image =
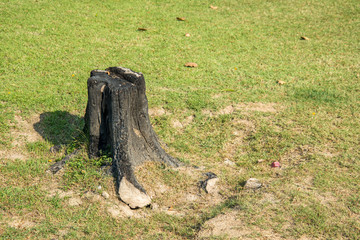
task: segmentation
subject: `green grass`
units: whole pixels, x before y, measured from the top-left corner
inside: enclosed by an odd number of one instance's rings
[[[354,0],[294,1],[227,0],[223,1],[100,1],[0,0],[0,7],[0,126],[0,235],[2,239],[48,239],[60,237],[66,239],[183,239],[194,238],[206,220],[235,209],[248,229],[256,229],[253,236],[261,237],[261,228],[285,239],[294,238],[358,239],[360,235],[359,213],[360,159],[359,142],[360,130],[360,60],[360,3]],[[202,166],[218,175],[226,189],[222,203],[209,206],[183,204],[177,197],[196,183],[177,171],[160,167],[151,168],[158,174],[157,182],[162,182],[176,192],[175,197],[159,195],[154,202],[170,204],[176,209],[184,212],[185,216],[172,216],[147,209],[141,211],[148,214],[146,218],[114,219],[105,210],[102,204],[85,201],[81,206],[68,207],[67,198],[49,197],[49,186],[55,182],[60,190],[73,190],[81,195],[90,190],[96,191],[98,184],[111,193],[114,179],[99,172],[99,167],[107,158],[93,161],[86,158],[86,141],[81,133],[87,100],[87,79],[92,69],[104,69],[111,66],[124,66],[143,73],[145,77],[150,108],[163,108],[168,114],[150,117],[154,128],[169,153],[190,165]],[[80,146],[83,150],[79,157],[70,161],[61,177],[53,177],[46,173],[47,168],[64,154]],[[243,184],[249,177],[256,177],[266,184],[265,188],[255,193],[243,190]],[[14,216],[22,216],[35,225],[25,228],[18,228],[11,225]],[[172,126],[174,119],[184,123],[190,115],[194,119],[180,129]],[[280,161],[283,166],[278,172],[268,166],[273,161]],[[33,141],[26,133],[37,132],[45,139]],[[63,145],[62,150],[54,155],[47,150],[54,145]],[[235,112],[223,115],[217,114],[230,104]],[[186,62],[196,62],[199,68],[184,68]],[[236,164],[232,169],[222,163],[228,158]],[[24,126],[17,119],[29,122],[29,127]],[[272,202],[265,199],[270,195],[277,200]],[[187,21],[177,21],[175,17],[185,17]],[[310,40],[299,40],[304,35]],[[209,5],[219,6],[215,11]],[[141,27],[148,31],[136,31]]]

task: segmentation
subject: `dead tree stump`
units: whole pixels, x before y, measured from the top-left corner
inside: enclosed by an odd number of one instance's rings
[[[145,92],[145,81],[142,73],[138,73],[126,68],[118,67],[110,67],[104,71],[102,70],[93,70],[88,81],[88,100],[85,117],[85,130],[89,135],[89,158],[99,157],[101,151],[111,151],[113,162],[113,167],[117,182],[117,190],[120,198],[132,208],[143,207],[150,204],[151,200],[142,186],[137,180],[134,174],[134,168],[146,161],[158,161],[174,167],[178,166],[179,162],[164,151],[160,145],[149,119],[147,98]]]

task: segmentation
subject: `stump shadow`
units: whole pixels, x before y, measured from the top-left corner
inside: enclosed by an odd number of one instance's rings
[[[40,115],[40,121],[34,124],[33,125],[34,129],[46,140],[50,142],[54,145],[64,145],[68,144],[74,140],[78,136],[82,133],[82,130],[84,126],[84,118],[69,113],[65,111],[56,111],[52,112],[45,112]]]

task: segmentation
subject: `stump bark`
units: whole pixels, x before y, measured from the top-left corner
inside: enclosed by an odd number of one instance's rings
[[[134,174],[134,168],[139,165],[147,161],[156,161],[164,163],[174,167],[180,166],[178,160],[170,156],[163,150],[151,125],[148,113],[148,104],[145,92],[146,88],[143,74],[135,72],[129,69],[121,67],[110,67],[104,71],[102,70],[93,70],[87,83],[88,87],[88,100],[85,117],[85,126],[84,130],[89,134],[89,157],[94,158],[99,157],[102,152],[111,151],[113,162],[113,167],[117,184],[117,189],[120,199],[133,208],[143,207],[150,204],[151,200],[142,186],[137,180]]]

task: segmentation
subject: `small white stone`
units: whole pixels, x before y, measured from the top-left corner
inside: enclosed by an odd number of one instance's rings
[[[102,195],[105,199],[107,199],[111,196],[105,191],[104,192],[103,190]]]
[[[102,188],[100,184],[97,188],[99,190],[103,189]]]

